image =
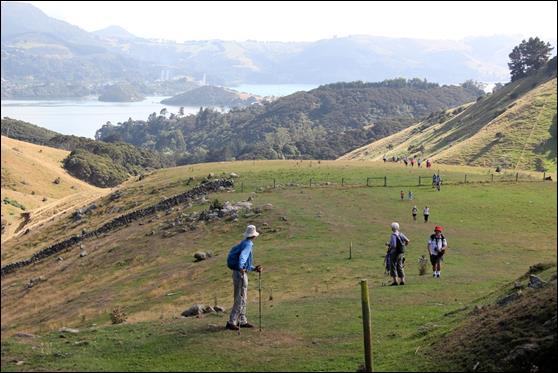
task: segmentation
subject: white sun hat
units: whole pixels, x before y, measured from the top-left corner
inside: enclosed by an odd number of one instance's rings
[[[391,225],[392,230],[399,230],[399,224],[397,222],[393,222]]]
[[[256,230],[256,227],[253,225],[248,225],[245,232],[244,233],[244,238],[255,237],[259,236],[260,232],[259,234]]]

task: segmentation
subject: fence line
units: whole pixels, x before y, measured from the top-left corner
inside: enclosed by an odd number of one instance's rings
[[[286,178],[282,180],[278,178],[270,178],[268,181],[264,180],[255,180],[253,181],[240,179],[239,188],[241,192],[247,192],[270,189],[285,188],[309,188],[332,187],[341,187],[345,188],[352,187],[398,187],[402,188],[429,187],[433,186],[432,176],[418,175],[418,181],[417,176],[391,177],[384,175],[385,176],[349,177],[338,177],[340,178],[310,176],[296,179],[290,178]],[[535,178],[530,175],[522,175],[518,172],[511,174],[496,175],[494,173],[481,175],[476,174],[451,175],[447,176],[441,175],[442,181],[441,186],[481,184],[485,183],[536,182],[545,181],[546,177],[546,173],[540,178]]]

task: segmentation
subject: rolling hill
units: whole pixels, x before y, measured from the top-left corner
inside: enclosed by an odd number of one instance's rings
[[[28,229],[33,230],[54,217],[86,204],[109,192],[109,189],[103,189],[95,187],[72,176],[62,167],[62,161],[70,152],[63,150],[24,142],[2,136],[2,161],[1,174],[2,190],[2,237],[2,243],[17,234],[21,235]]]
[[[378,160],[385,156],[413,156],[425,159],[429,158],[440,163],[469,165],[543,171],[556,171],[556,122],[557,100],[556,58],[553,58],[548,64],[533,75],[508,84],[492,94],[479,100],[475,103],[456,108],[435,113],[420,123],[343,155],[340,159],[345,160],[371,159]]]

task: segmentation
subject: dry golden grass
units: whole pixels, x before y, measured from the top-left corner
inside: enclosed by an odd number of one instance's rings
[[[2,203],[2,218],[6,219],[8,223],[6,231],[2,236],[2,242],[9,240],[16,234],[16,230],[20,227],[20,232],[28,228],[37,228],[48,220],[61,213],[80,206],[109,192],[110,189],[97,188],[71,176],[62,167],[61,162],[69,153],[68,151],[32,144],[1,136],[2,186],[1,196],[2,200],[6,198],[16,201],[25,207],[27,212],[31,212],[31,219],[25,226],[21,227],[22,220],[20,215],[23,210],[12,205]],[[60,178],[59,185],[53,182],[56,178]]]

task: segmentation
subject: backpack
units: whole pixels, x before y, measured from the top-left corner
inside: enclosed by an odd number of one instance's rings
[[[401,254],[405,253],[405,245],[399,235],[396,235],[396,247],[395,251],[397,254]]]
[[[445,238],[443,234],[440,235],[442,236],[438,239],[436,238],[435,234],[434,234],[430,236],[431,240],[432,241],[436,240],[436,247],[438,247],[438,240],[440,240],[442,241],[442,246],[443,244],[443,240],[444,242]],[[437,248],[436,252],[437,251],[439,253]]]

